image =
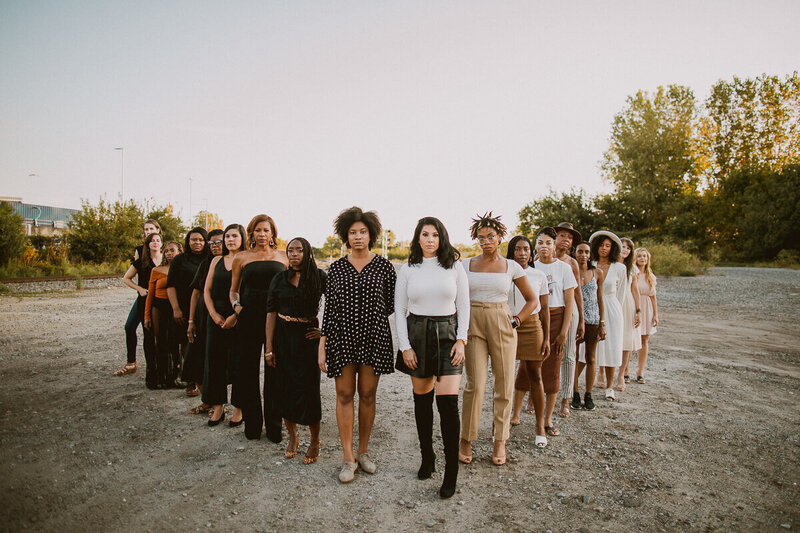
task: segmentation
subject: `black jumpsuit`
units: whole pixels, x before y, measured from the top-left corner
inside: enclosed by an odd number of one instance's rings
[[[206,351],[202,401],[209,405],[218,405],[227,403],[227,383],[231,381],[234,374],[234,359],[235,329],[224,330],[214,323],[209,313],[206,324]],[[232,279],[232,272],[225,268],[224,258],[220,258],[212,274],[211,296],[215,311],[225,319],[234,313],[229,300],[229,295]],[[234,381],[231,398],[234,406],[241,407],[238,396],[239,385]]]

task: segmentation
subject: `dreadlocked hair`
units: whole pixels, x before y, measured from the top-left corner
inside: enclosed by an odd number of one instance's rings
[[[485,228],[490,228],[496,231],[501,239],[503,237],[507,234],[507,228],[500,220],[502,215],[494,216],[491,210],[482,216],[480,215],[476,215],[477,218],[472,219],[472,224],[470,227],[470,234],[472,239],[474,240],[478,238],[477,234],[480,229]]]
[[[316,317],[318,313],[320,301],[323,291],[321,275],[314,258],[313,250],[309,242],[305,239],[301,237],[296,237],[289,241],[287,245],[287,252],[290,244],[295,241],[301,244],[303,251],[303,259],[299,267],[300,278],[298,285],[301,303],[302,315],[306,317]]]

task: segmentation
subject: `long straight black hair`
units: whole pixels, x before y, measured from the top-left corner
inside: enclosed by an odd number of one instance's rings
[[[227,233],[232,230],[237,230],[240,235],[241,239],[241,243],[240,247],[237,252],[241,251],[245,251],[248,249],[247,244],[247,236],[245,228],[240,224],[229,224],[225,229],[223,233],[223,256],[228,255],[230,252],[225,245],[224,238]]]
[[[298,284],[298,288],[300,293],[302,314],[306,317],[316,317],[318,313],[319,309],[320,300],[324,290],[321,275],[316,263],[310,243],[305,239],[301,237],[296,237],[287,242],[287,251],[292,242],[296,241],[301,244],[303,252],[303,258],[299,267],[300,279]]]
[[[422,264],[423,254],[419,241],[423,226],[430,225],[434,226],[439,235],[439,246],[437,252],[437,257],[441,266],[446,269],[450,269],[460,257],[460,252],[452,246],[450,242],[448,232],[440,220],[434,217],[424,217],[419,220],[415,229],[413,238],[410,245],[410,253],[408,261],[409,265]]]
[[[528,260],[528,266],[535,268],[534,261],[535,250],[533,245],[527,237],[523,235],[519,235],[514,237],[509,241],[506,258],[508,259],[515,260],[514,254],[515,250],[517,244],[521,241],[527,242],[529,246],[531,251],[530,256]]]

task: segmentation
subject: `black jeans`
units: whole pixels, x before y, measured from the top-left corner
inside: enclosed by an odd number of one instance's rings
[[[138,299],[141,299],[137,297],[131,308],[124,327],[126,336],[127,358],[127,363],[136,363],[137,334],[137,327],[142,323],[141,316],[143,313],[143,301],[141,306]],[[141,313],[138,309],[142,307]]]

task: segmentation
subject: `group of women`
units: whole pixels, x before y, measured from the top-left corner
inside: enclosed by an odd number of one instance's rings
[[[269,440],[280,443],[284,424],[290,438],[284,455],[295,458],[298,446],[297,424],[309,426],[311,437],[304,461],[312,464],[319,457],[321,412],[320,371],[335,379],[336,417],[343,454],[340,482],[352,482],[358,470],[372,475],[378,467],[369,450],[380,377],[398,370],[410,376],[421,461],[417,476],[429,480],[436,467],[433,439],[434,397],[440,419],[445,468],[439,495],[447,499],[455,493],[459,463],[472,463],[490,365],[494,378],[492,463],[503,466],[511,427],[519,423],[525,394],[530,394],[529,410],[536,414],[536,447],[547,447],[547,437],[560,434],[552,419],[559,398],[561,416],[569,416],[569,409],[594,409],[591,395],[597,367],[605,378],[606,398],[613,399],[614,373],[619,372],[618,390],[624,390],[632,350],[639,350],[637,380],[643,383],[648,341],[658,323],[655,283],[648,251],[605,230],[594,233],[586,243],[570,223],[539,230],[534,243],[522,235],[510,239],[506,258],[499,252],[507,231],[499,216],[488,213],[474,219],[469,231],[482,253],[462,260],[442,223],[434,217],[421,218],[415,228],[408,261],[397,270],[387,259],[371,252],[382,229],[377,213],[353,207],[340,212],[333,225],[349,253],[331,264],[327,273],[317,267],[310,243],[301,237],[290,240],[285,250],[278,250],[276,223],[267,215],[255,216],[246,229],[236,223],[208,234],[200,227],[190,230],[183,244],[163,241],[157,221],[145,222],[143,247],[139,248],[123,281],[139,293],[126,324],[128,362],[116,375],[135,373],[136,327],[139,320],[145,327],[146,385],[151,388],[186,387],[188,395],[202,394],[202,403],[191,412],[209,412],[208,426],[223,422],[231,383],[232,427],[243,424],[246,438],[259,439],[264,429]],[[399,349],[394,351],[389,318],[394,313]],[[578,377],[586,368],[586,391],[582,401],[578,390]],[[358,444],[354,451],[355,400],[358,394]],[[457,402],[463,372],[466,376],[461,413]],[[323,295],[325,303],[321,325],[317,319]],[[263,355],[263,388],[259,385]]]

